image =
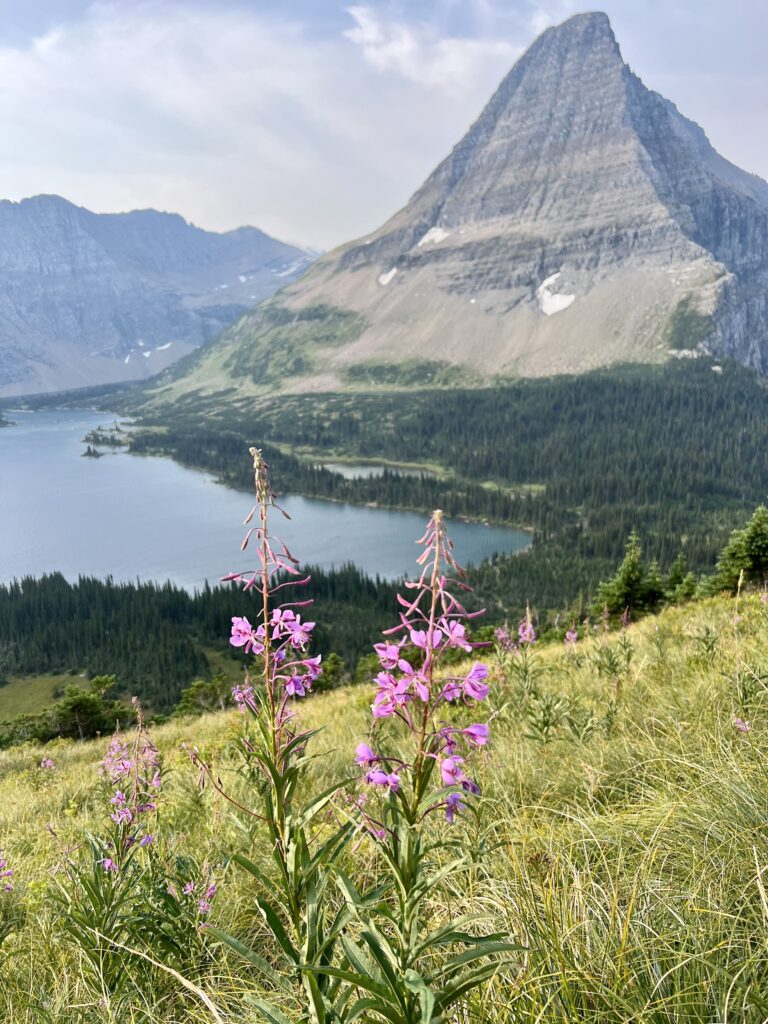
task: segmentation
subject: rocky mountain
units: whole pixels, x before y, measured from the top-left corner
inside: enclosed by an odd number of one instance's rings
[[[177,215],[145,210],[122,214],[94,214],[59,197],[42,195],[16,202],[0,201],[0,396],[63,389],[150,376],[219,333],[260,300],[296,276],[309,265],[314,255],[248,227],[220,234],[200,230]]]
[[[297,281],[247,315],[192,361],[183,378],[165,383],[170,393],[231,387],[259,391],[280,387],[294,391],[484,382],[513,377],[579,372],[616,362],[662,360],[705,352],[728,356],[768,373],[768,184],[730,164],[713,149],[701,128],[681,115],[672,103],[647,88],[624,62],[606,14],[580,14],[544,32],[515,65],[465,136],[398,213],[371,235],[331,251]]]

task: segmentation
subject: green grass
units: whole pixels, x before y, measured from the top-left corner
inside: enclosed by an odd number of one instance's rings
[[[46,674],[22,676],[10,676],[5,684],[0,687],[0,720],[9,719],[19,715],[37,713],[46,705],[53,701],[55,692],[69,685],[81,685],[81,680],[79,676],[66,673],[60,674]]]
[[[510,932],[526,947],[458,1017],[462,1024],[618,1024],[760,1024],[768,1015],[768,607],[753,594],[737,600],[715,599],[669,610],[622,633],[595,631],[570,655],[559,642],[535,650],[536,688],[524,688],[517,660],[494,666],[492,739],[479,772],[484,791],[478,822],[466,815],[452,834],[478,857],[476,873],[448,886],[431,908],[436,921],[473,910],[489,911],[496,929]],[[21,919],[0,955],[0,1019],[21,1023],[212,1021],[211,1014],[194,994],[137,989],[132,1001],[116,1009],[88,979],[79,954],[61,928],[50,895],[58,883],[66,851],[76,851],[86,830],[102,830],[110,807],[96,770],[107,740],[85,743],[58,742],[46,748],[20,747],[0,753],[0,845],[16,871],[13,903]],[[213,922],[248,939],[264,958],[272,957],[245,874],[228,860],[238,850],[267,863],[258,823],[249,825],[209,789],[201,790],[181,743],[194,742],[241,801],[250,799],[229,752],[240,728],[236,713],[165,724],[154,735],[167,760],[160,821],[173,851],[207,861],[220,881]],[[313,698],[300,705],[303,724],[325,727],[315,741],[314,786],[348,775],[354,745],[368,733],[370,690],[365,686]],[[212,943],[211,959],[195,978],[227,1020],[261,1020],[246,998],[265,984],[256,969]],[[365,874],[373,863],[368,842],[351,853],[351,869]],[[741,736],[733,727],[734,713],[752,721],[752,732]],[[54,758],[56,769],[47,773],[38,767],[42,755]],[[137,971],[135,954],[125,953],[125,970]],[[448,828],[435,818],[432,829]]]

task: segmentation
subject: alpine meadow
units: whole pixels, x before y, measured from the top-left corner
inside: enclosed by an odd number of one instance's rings
[[[759,5],[607,3],[608,13],[528,3],[259,2],[23,5],[11,0],[0,58],[0,120],[11,156],[0,214],[0,1022],[30,1024],[768,1024],[768,183],[720,153],[768,170]],[[674,93],[681,109],[629,69],[613,28],[648,81]],[[394,215],[392,198],[423,181]],[[712,138],[681,110],[712,120]]]

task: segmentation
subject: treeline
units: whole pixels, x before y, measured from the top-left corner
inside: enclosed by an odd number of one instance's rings
[[[254,443],[263,450],[280,491],[357,504],[372,504],[405,510],[426,511],[440,506],[449,516],[462,516],[518,524],[529,524],[538,501],[528,494],[512,495],[495,486],[486,487],[452,476],[447,479],[439,479],[429,473],[405,474],[385,468],[380,476],[352,480],[313,462],[287,453],[255,435],[249,439],[247,432],[220,432],[199,424],[177,429],[170,426],[161,433],[139,433],[130,441],[130,451],[135,454],[164,453],[185,466],[213,471],[222,482],[234,487],[248,489],[253,482],[247,448]]]
[[[237,587],[208,587],[194,594],[170,584],[126,583],[82,577],[72,583],[57,572],[38,579],[29,577],[0,587],[0,682],[12,675],[86,672],[89,676],[116,675],[113,697],[138,695],[154,711],[169,711],[178,701],[182,690],[196,678],[209,678],[212,672],[209,653],[215,652],[231,659],[234,673],[244,658],[228,644],[232,615],[247,615],[257,606],[254,592],[246,594]],[[368,653],[380,630],[390,624],[395,607],[395,584],[366,577],[356,568],[349,565],[331,573],[308,567],[312,580],[299,594],[300,599],[313,598],[311,617],[317,621],[315,651],[327,655],[335,651],[352,673],[360,656]]]

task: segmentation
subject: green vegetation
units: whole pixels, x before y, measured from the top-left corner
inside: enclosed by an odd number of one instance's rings
[[[616,633],[595,632],[568,650],[560,643],[536,647],[532,685],[523,683],[514,656],[498,663],[490,696],[497,713],[482,775],[484,809],[478,821],[466,817],[448,833],[464,847],[483,852],[481,866],[473,879],[450,879],[430,910],[436,924],[472,908],[492,912],[493,926],[525,946],[461,1012],[467,1024],[560,1024],[564,1021],[611,1024],[617,1021],[762,1024],[768,1011],[764,981],[768,960],[763,942],[766,853],[762,838],[768,794],[768,610],[756,594],[691,603]],[[84,835],[98,832],[111,810],[108,791],[97,773],[107,740],[80,743],[61,741],[0,752],[0,831],[5,859],[14,869],[14,893],[0,895],[0,1017],[18,1024],[116,1024],[210,1022],[215,1018],[197,993],[201,990],[221,1015],[254,1024],[263,1019],[252,1000],[270,998],[260,969],[204,931],[194,945],[180,946],[169,928],[164,945],[149,930],[151,906],[145,907],[142,943],[90,962],[72,938],[58,892]],[[182,742],[199,747],[236,797],[248,787],[230,741],[240,730],[235,712],[171,722],[153,732],[164,759],[163,824],[170,837],[157,856],[176,877],[198,877],[204,868],[219,885],[210,920],[277,966],[283,954],[267,934],[254,898],[263,890],[231,860],[236,853],[262,864],[267,855],[262,825],[246,821],[210,788],[201,791]],[[369,692],[338,690],[301,705],[305,726],[324,728],[314,747],[330,753],[309,769],[317,789],[349,776],[355,743],[367,730]],[[371,844],[351,847],[345,863],[361,873],[373,867]],[[121,981],[117,997],[103,984],[117,968]],[[186,988],[168,969],[177,969],[193,988]],[[445,835],[446,825],[434,820],[434,835]],[[40,768],[42,758],[53,759],[55,768]],[[160,967],[141,960],[147,952]]]
[[[369,362],[350,365],[344,369],[343,378],[351,384],[365,385],[376,389],[426,387],[464,387],[482,379],[469,369],[444,362],[412,359],[396,363]]]
[[[311,373],[319,364],[323,349],[349,343],[359,335],[363,328],[363,319],[355,313],[321,304],[297,310],[289,309],[276,304],[266,304],[250,317],[231,328],[227,335],[234,343],[234,350],[225,360],[225,367],[235,377],[250,378],[257,385],[275,384],[295,375],[302,376]]]
[[[666,340],[669,348],[673,350],[691,350],[711,336],[714,329],[714,323],[711,315],[703,314],[692,308],[691,299],[687,297],[679,302],[669,321]]]
[[[184,688],[197,678],[209,679],[222,671],[228,676],[238,676],[244,659],[228,643],[232,614],[253,614],[254,598],[235,587],[207,587],[194,595],[172,585],[118,583],[83,577],[71,584],[59,573],[38,579],[26,578],[9,585],[0,585],[0,678],[9,678],[7,687],[0,686],[0,718],[31,709],[18,702],[28,702],[45,687],[44,676],[49,676],[49,693],[65,679],[71,683],[82,672],[89,676],[114,674],[117,679],[110,695],[127,699],[137,694],[152,711],[168,712],[176,705]],[[312,578],[305,595],[315,600],[318,625],[315,634],[315,649],[326,656],[336,652],[346,665],[342,676],[352,674],[360,656],[370,650],[370,641],[386,624],[395,599],[396,585],[365,577],[359,570],[349,565],[331,573],[307,566]]]
[[[38,712],[40,708],[50,703],[66,687],[78,682],[78,676],[68,673],[29,674],[25,675],[3,677],[0,683],[0,720],[6,720],[18,716]]]

